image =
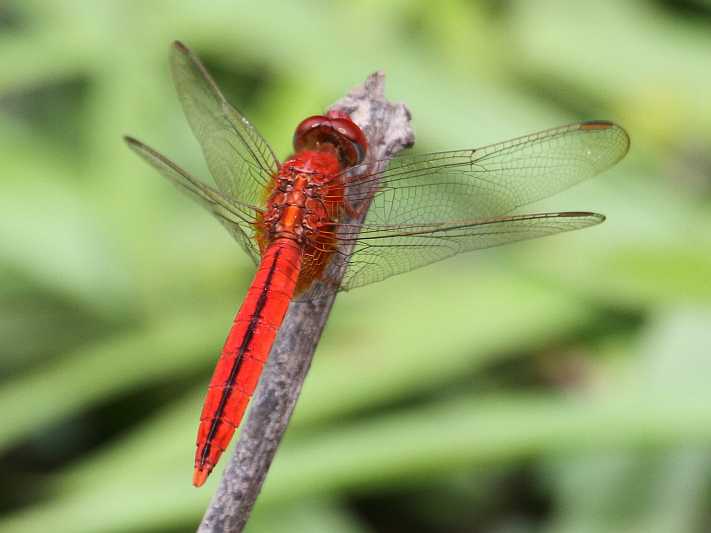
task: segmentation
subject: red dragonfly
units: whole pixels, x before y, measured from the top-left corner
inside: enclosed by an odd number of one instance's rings
[[[193,485],[202,486],[231,439],[244,414],[290,302],[302,296],[318,280],[323,281],[334,264],[347,268],[340,287],[346,290],[372,283],[460,253],[592,226],[605,220],[603,215],[586,212],[561,212],[511,215],[512,210],[561,191],[612,166],[626,154],[630,142],[624,129],[608,121],[590,121],[567,125],[480,148],[396,157],[383,166],[363,163],[369,146],[362,131],[346,114],[337,112],[308,117],[297,126],[294,136],[294,154],[280,163],[270,146],[247,119],[228,103],[198,58],[182,43],[174,42],[171,61],[174,82],[188,122],[201,145],[217,189],[196,178],[159,153],[135,139],[126,137],[129,146],[173,183],[212,213],[228,230],[259,268],[231,328],[211,379],[199,425]],[[371,205],[364,222],[356,225],[346,221],[364,202]]]

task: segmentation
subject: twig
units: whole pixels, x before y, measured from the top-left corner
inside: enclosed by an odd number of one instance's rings
[[[313,289],[321,295],[318,299],[293,302],[290,306],[253,399],[247,420],[241,432],[239,440],[218,488],[199,526],[198,532],[241,532],[245,526],[274,456],[288,424],[310,365],[315,350],[335,299],[336,291],[344,272],[342,268],[335,275],[337,283],[321,284]],[[384,160],[414,143],[414,135],[410,126],[410,114],[404,104],[388,102],[384,96],[384,73],[376,72],[367,78],[363,84],[351,90],[349,94],[334,104],[330,109],[347,112],[363,130],[369,143],[368,160],[373,166],[375,160]],[[349,222],[360,222],[365,215],[364,211],[361,216]]]

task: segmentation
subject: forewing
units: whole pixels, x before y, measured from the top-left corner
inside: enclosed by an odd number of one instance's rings
[[[500,216],[511,212],[521,206],[546,198],[609,168],[625,155],[629,146],[629,139],[624,129],[609,121],[590,121],[551,129],[477,149],[433,153],[393,158],[386,170],[375,174],[367,174],[367,167],[351,169],[351,173],[361,176],[348,180],[347,200],[353,206],[374,196],[365,223],[375,225],[422,224],[453,220],[472,220]]]
[[[255,229],[254,222],[258,212],[250,206],[237,204],[232,200],[227,198],[221,193],[198,180],[164,156],[136,139],[129,137],[124,137],[130,148],[190,197],[208,210],[220,221],[256,264],[259,260],[259,251],[255,239]]]
[[[271,148],[251,123],[236,109],[228,103],[200,61],[185,45],[176,41],[173,45],[171,64],[173,77],[179,98],[189,123],[203,150],[209,169],[218,187],[225,195],[245,204],[261,206],[264,199],[264,191],[280,165]]]
[[[344,246],[355,244],[341,288],[347,290],[383,280],[389,277],[418,268],[460,253],[497,246],[523,240],[537,238],[583,228],[601,223],[606,218],[602,215],[585,212],[560,212],[501,217],[484,220],[428,224],[418,224],[391,226],[364,224],[360,229],[354,226],[354,233],[350,236],[347,229],[342,228],[341,242]]]

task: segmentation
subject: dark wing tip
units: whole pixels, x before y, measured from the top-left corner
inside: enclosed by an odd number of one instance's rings
[[[190,52],[189,48],[179,40],[175,40],[174,42],[173,40],[172,46],[175,50],[183,54],[189,54]]]
[[[147,152],[151,153],[154,152],[152,149],[137,139],[128,135],[124,135],[123,139],[130,148],[138,153],[143,152]]]
[[[589,121],[584,121],[580,123],[581,129],[593,130],[594,129],[606,129],[617,126],[614,122],[606,120],[587,120]]]
[[[606,216],[598,213],[590,212],[572,211],[570,212],[561,212],[557,213],[557,217],[582,218],[590,218],[595,220],[595,223],[601,223],[606,220]]]
[[[138,154],[145,158],[147,154],[148,155],[153,158],[161,159],[165,159],[163,156],[150,147],[146,145],[137,139],[127,135],[123,135],[123,140],[127,143],[128,147]],[[169,166],[174,165],[172,162],[168,161]]]
[[[612,129],[617,130],[623,139],[624,148],[615,162],[620,160],[628,153],[630,146],[630,140],[629,135],[623,127],[616,123],[608,120],[591,120],[587,121],[579,122],[580,129],[586,131],[598,131]]]

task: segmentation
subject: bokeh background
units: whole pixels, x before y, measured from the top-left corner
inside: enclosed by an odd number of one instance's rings
[[[460,257],[339,297],[284,443],[280,449],[248,530],[258,532],[401,533],[520,533],[701,532],[711,530],[711,5],[708,0],[439,2],[315,1],[301,2],[5,0],[0,9],[0,532],[180,532],[194,530],[219,480],[219,470],[201,491],[190,485],[198,413],[213,364],[254,269],[223,228],[128,151],[119,137],[131,132],[205,178],[209,175],[174,94],[168,68],[169,42],[180,38],[199,53],[228,95],[285,157],[295,123],[332,103],[376,68],[387,72],[389,97],[409,104],[420,150],[468,148],[581,119],[604,118],[624,124],[633,140],[630,155],[610,172],[531,209],[596,210],[609,216],[601,227]]]

